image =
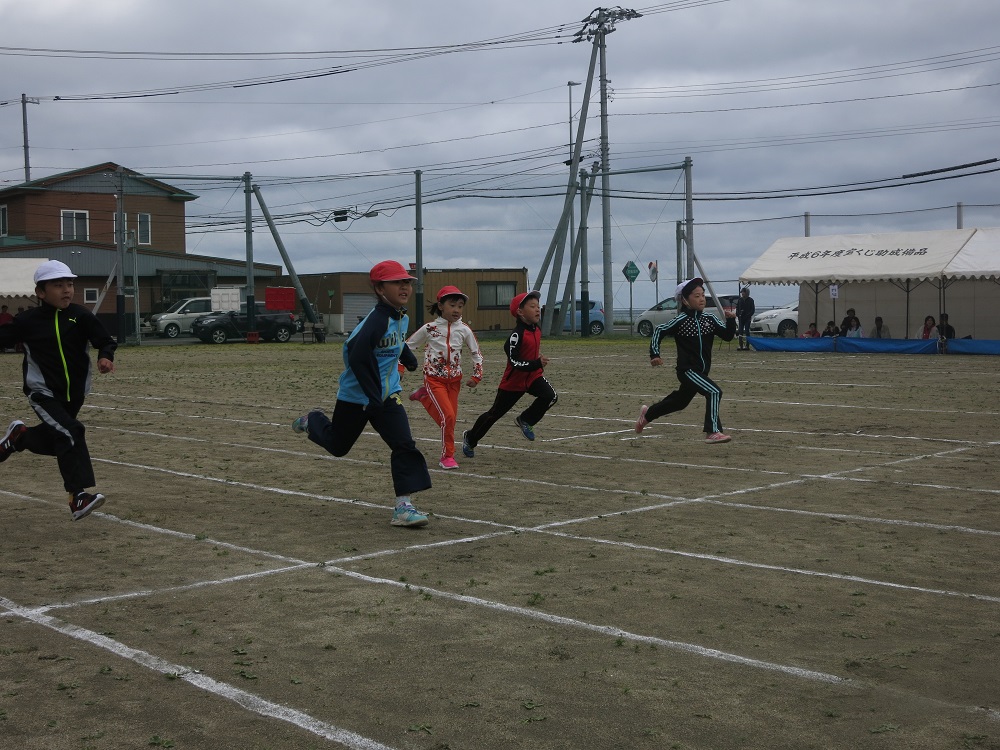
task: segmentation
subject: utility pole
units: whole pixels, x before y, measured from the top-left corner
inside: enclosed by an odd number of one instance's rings
[[[417,328],[423,325],[424,315],[423,252],[422,242],[423,238],[422,211],[422,170],[415,170],[415,260],[416,266],[415,273],[416,279],[414,320]]]
[[[247,321],[248,331],[246,339],[248,343],[256,343],[260,340],[256,325],[255,286],[253,257],[252,194],[253,196],[252,176],[249,171],[244,173],[243,179],[245,196],[245,231],[247,274],[246,301],[247,307]]]
[[[124,194],[125,172],[123,167],[118,166],[116,170],[117,179],[115,236],[117,256],[116,271],[116,299],[117,341],[119,345],[125,346],[127,335],[127,328],[125,314],[124,268],[125,262],[125,221]]]
[[[574,147],[573,140],[573,117],[572,94],[572,87],[581,85],[581,82],[569,81],[567,83],[569,111],[568,115],[569,133],[569,149],[570,167],[572,172],[572,163]],[[569,226],[567,238],[567,244],[572,248],[575,236],[574,215],[574,211],[571,203],[570,207]],[[570,316],[570,327],[571,333],[576,333],[576,319],[574,310]],[[574,284],[573,292],[570,297],[569,309],[572,311],[576,301],[575,288]],[[567,305],[563,305],[563,310],[567,309]],[[569,280],[573,278],[571,273]]]
[[[584,19],[585,29],[579,33],[577,42],[585,35],[588,40],[592,40],[599,53],[600,66],[601,120],[601,138],[600,142],[603,251],[604,301],[606,310],[613,310],[613,287],[610,204],[610,157],[608,123],[608,83],[606,56],[606,37],[615,30],[615,25],[618,21],[631,20],[643,16],[639,12],[617,6],[613,8],[597,8],[588,18]]]
[[[23,146],[24,158],[24,176],[25,182],[30,182],[30,167],[27,112],[27,103],[40,104],[39,98],[28,98],[23,92],[21,96],[22,114]]]

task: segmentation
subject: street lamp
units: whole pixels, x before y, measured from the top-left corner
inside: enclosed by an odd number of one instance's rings
[[[568,81],[567,84],[569,108],[569,162],[571,173],[573,168],[572,162],[574,150],[573,119],[572,92],[572,87],[581,85],[581,82]],[[572,256],[575,231],[574,220],[574,211],[572,203],[570,209],[568,242],[570,254]],[[575,287],[573,287],[570,303],[570,321],[571,333],[576,333],[575,314],[576,303]]]

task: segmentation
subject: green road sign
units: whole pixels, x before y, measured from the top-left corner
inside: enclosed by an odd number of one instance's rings
[[[638,266],[630,259],[622,269],[623,275],[627,278],[630,283],[634,283],[640,273]]]

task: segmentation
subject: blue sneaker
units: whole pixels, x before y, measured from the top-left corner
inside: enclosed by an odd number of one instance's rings
[[[391,525],[405,527],[420,527],[425,526],[428,522],[428,516],[415,509],[412,505],[403,505],[395,508],[391,522]]]
[[[304,433],[308,434],[308,413],[295,419],[292,424],[292,428],[295,433]]]
[[[474,448],[469,442],[467,434],[467,431],[463,432],[462,447],[462,451],[466,458],[474,458],[475,453]]]
[[[536,440],[532,425],[527,424],[524,420],[517,416],[514,421],[526,439],[530,441]]]

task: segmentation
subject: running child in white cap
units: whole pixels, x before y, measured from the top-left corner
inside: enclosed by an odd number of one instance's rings
[[[702,394],[706,399],[704,428],[706,444],[728,443],[732,438],[724,433],[719,414],[722,390],[709,376],[714,338],[717,334],[722,340],[732,341],[736,333],[735,313],[727,311],[725,323],[713,314],[705,312],[707,302],[704,291],[704,281],[700,278],[693,278],[676,286],[675,295],[680,306],[677,316],[667,323],[656,327],[653,331],[649,349],[651,366],[657,367],[663,364],[660,354],[660,343],[665,336],[675,337],[677,352],[676,373],[681,386],[658,403],[641,407],[634,431],[639,433],[654,419],[686,408],[697,394]]]
[[[50,259],[39,266],[34,273],[35,293],[41,304],[17,315],[11,324],[0,327],[0,349],[17,343],[23,345],[24,392],[41,422],[29,428],[20,420],[13,420],[0,441],[0,463],[23,449],[38,454],[55,456],[65,489],[69,495],[69,505],[73,521],[82,519],[101,506],[106,499],[102,493],[86,491],[96,484],[93,468],[85,437],[85,427],[77,418],[89,391],[92,376],[90,350],[91,345],[97,350],[97,369],[103,374],[115,372],[114,355],[117,345],[98,318],[87,308],[73,302],[75,275],[65,263]]]

